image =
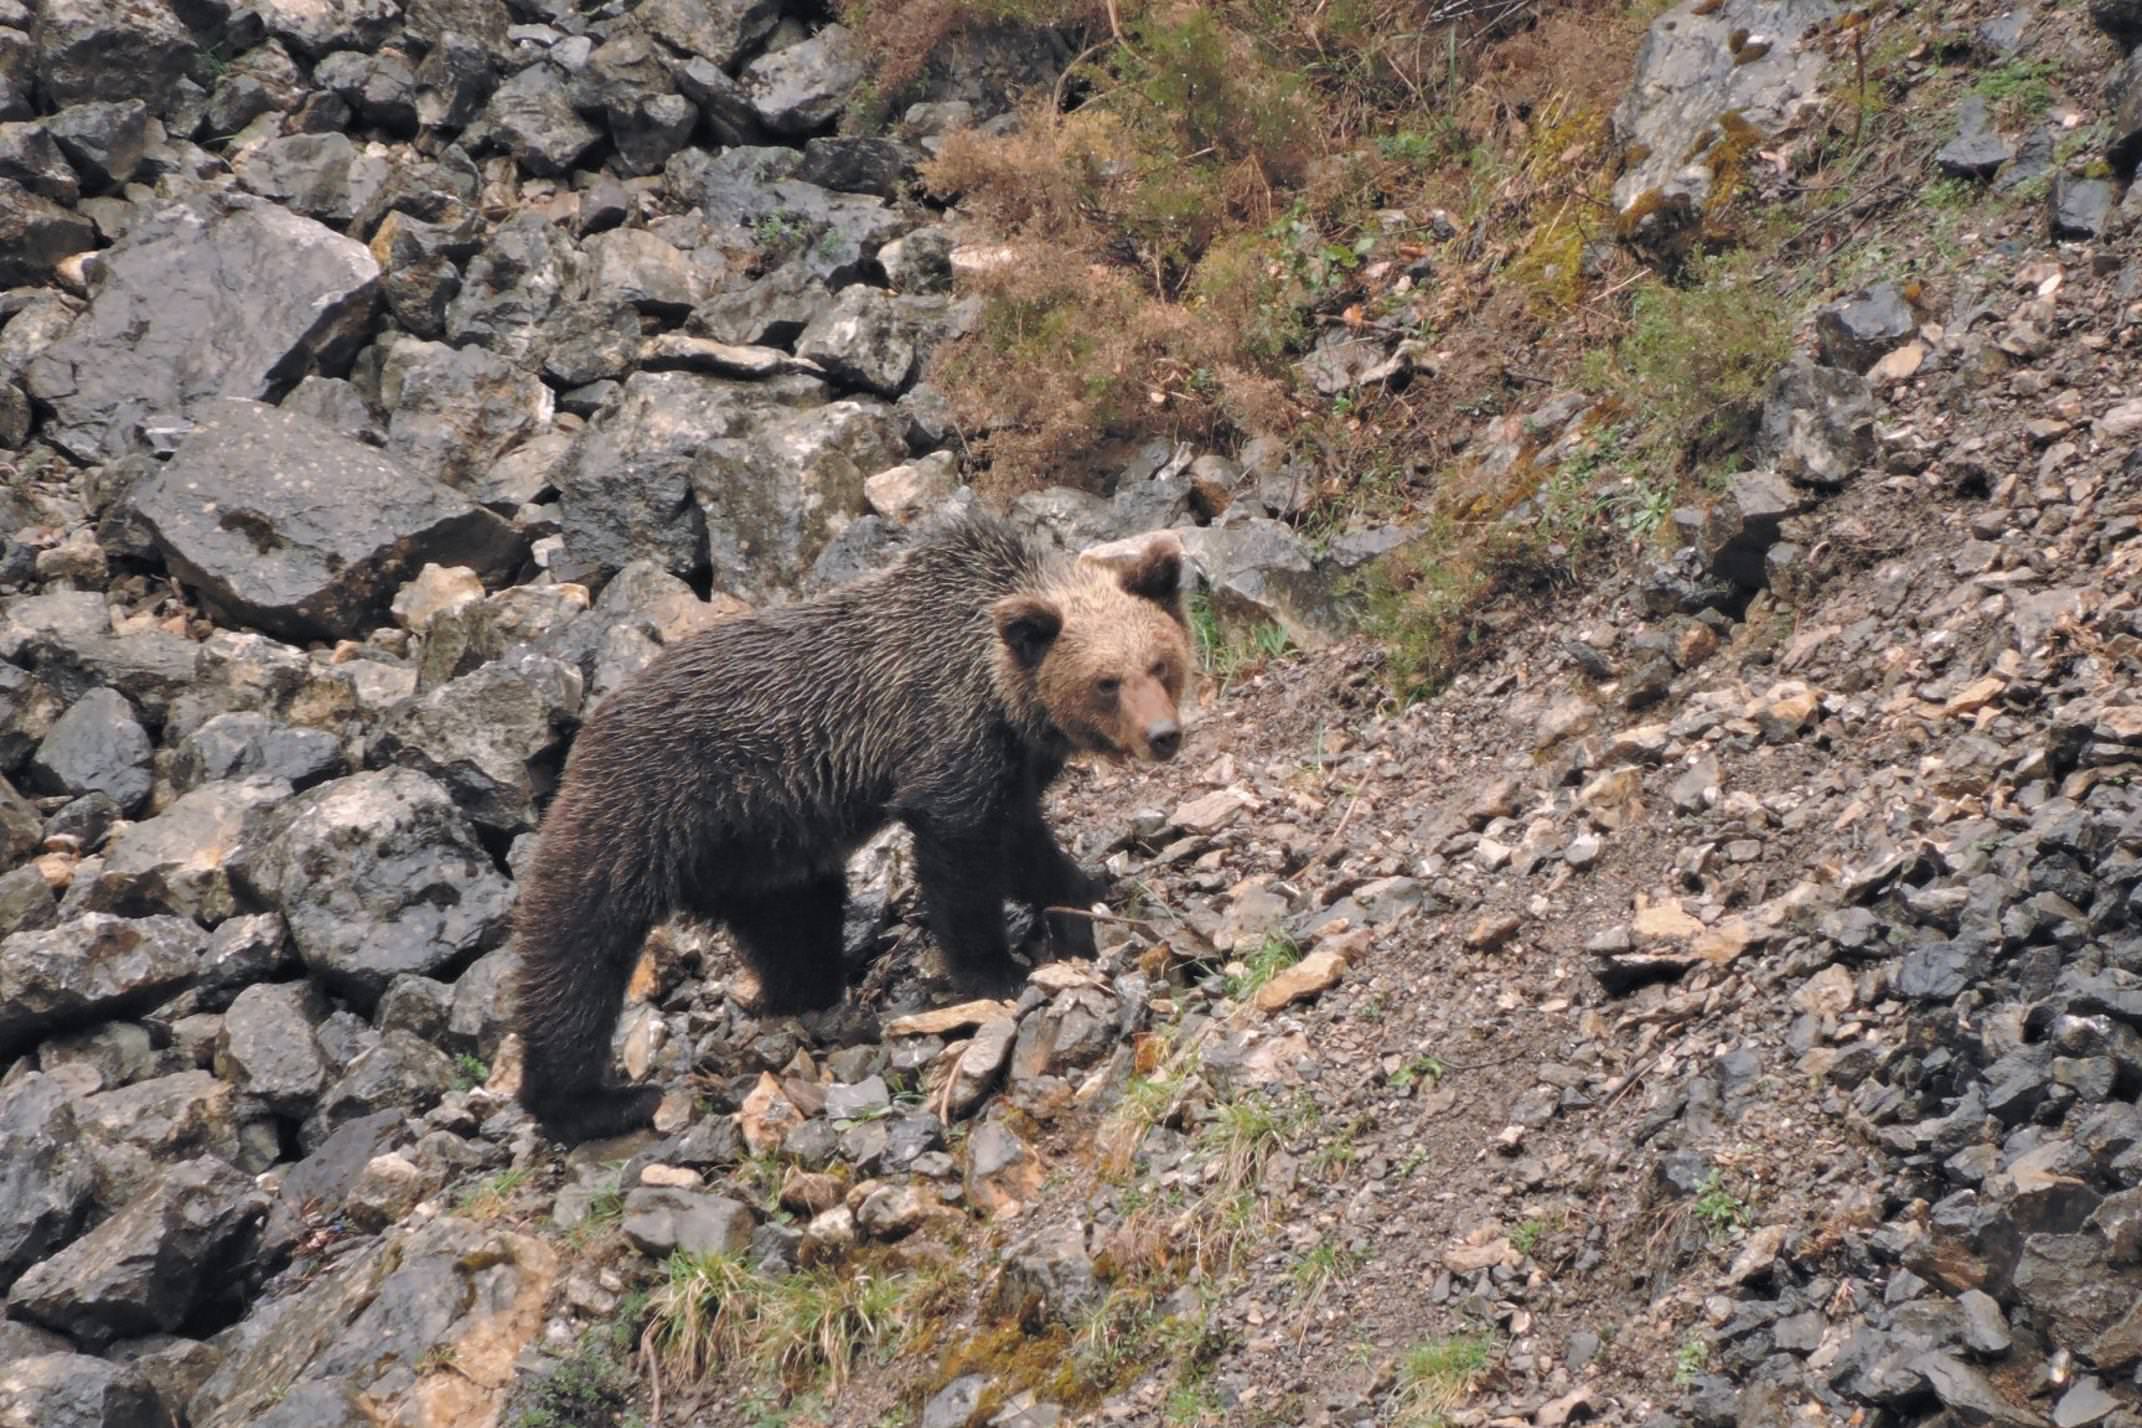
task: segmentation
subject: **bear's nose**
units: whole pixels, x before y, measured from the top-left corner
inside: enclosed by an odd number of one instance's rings
[[[1181,731],[1178,723],[1172,720],[1162,720],[1148,726],[1145,732],[1146,741],[1155,759],[1164,761],[1172,758],[1178,751],[1181,741]]]

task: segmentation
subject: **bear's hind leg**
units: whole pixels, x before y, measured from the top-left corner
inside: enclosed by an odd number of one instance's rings
[[[759,979],[761,1011],[771,1015],[788,1015],[828,1008],[839,1003],[846,990],[843,932],[847,893],[845,872],[837,870],[806,882],[748,898],[729,893],[713,917],[726,923],[741,955]]]

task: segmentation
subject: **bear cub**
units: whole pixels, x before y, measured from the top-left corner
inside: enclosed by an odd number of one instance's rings
[[[577,736],[515,914],[514,1021],[526,1045],[522,1100],[552,1137],[571,1143],[649,1124],[662,1091],[609,1082],[610,1042],[631,972],[650,927],[679,911],[725,926],[762,987],[762,1009],[776,1015],[832,1006],[846,991],[842,936],[847,857],[890,821],[909,828],[929,924],[955,983],[966,995],[1009,995],[1021,981],[1008,945],[1003,905],[1085,906],[1101,889],[1060,847],[1043,818],[1040,797],[1074,752],[1159,761],[1175,755],[1191,649],[1179,592],[1183,547],[1165,532],[1122,561],[1041,556],[1000,519],[969,514],[920,536],[894,565],[828,594],[716,624],[671,648],[602,704]],[[1052,916],[1048,931],[1061,946],[1091,953],[1091,924]]]

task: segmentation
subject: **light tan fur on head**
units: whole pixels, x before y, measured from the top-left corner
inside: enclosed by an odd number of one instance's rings
[[[1183,550],[1178,537],[1162,531],[1134,554],[1120,559],[1079,558],[1040,591],[1006,596],[992,610],[1005,650],[1006,669],[1076,749],[1152,762],[1172,758],[1180,745],[1180,705],[1191,666],[1190,641],[1179,590]]]

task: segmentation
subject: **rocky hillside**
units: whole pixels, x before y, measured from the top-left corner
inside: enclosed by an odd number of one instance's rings
[[[1266,10],[920,5],[910,19],[761,0],[0,1],[0,1428],[844,1425],[2142,1425],[2142,185],[2142,9],[1690,0],[1671,9],[1327,6],[1252,44]],[[880,564],[918,517],[980,499],[1065,550],[1176,527],[1194,563],[1203,679],[1183,758],[1158,770],[1076,767],[1052,803],[1069,844],[1113,879],[1094,960],[1038,964],[1016,1002],[957,1003],[938,976],[899,839],[858,856],[850,1002],[820,1017],[765,1019],[721,935],[680,923],[653,936],[617,1041],[628,1073],[674,1090],[656,1132],[560,1153],[519,1112],[501,994],[514,885],[580,719],[671,641]]]

